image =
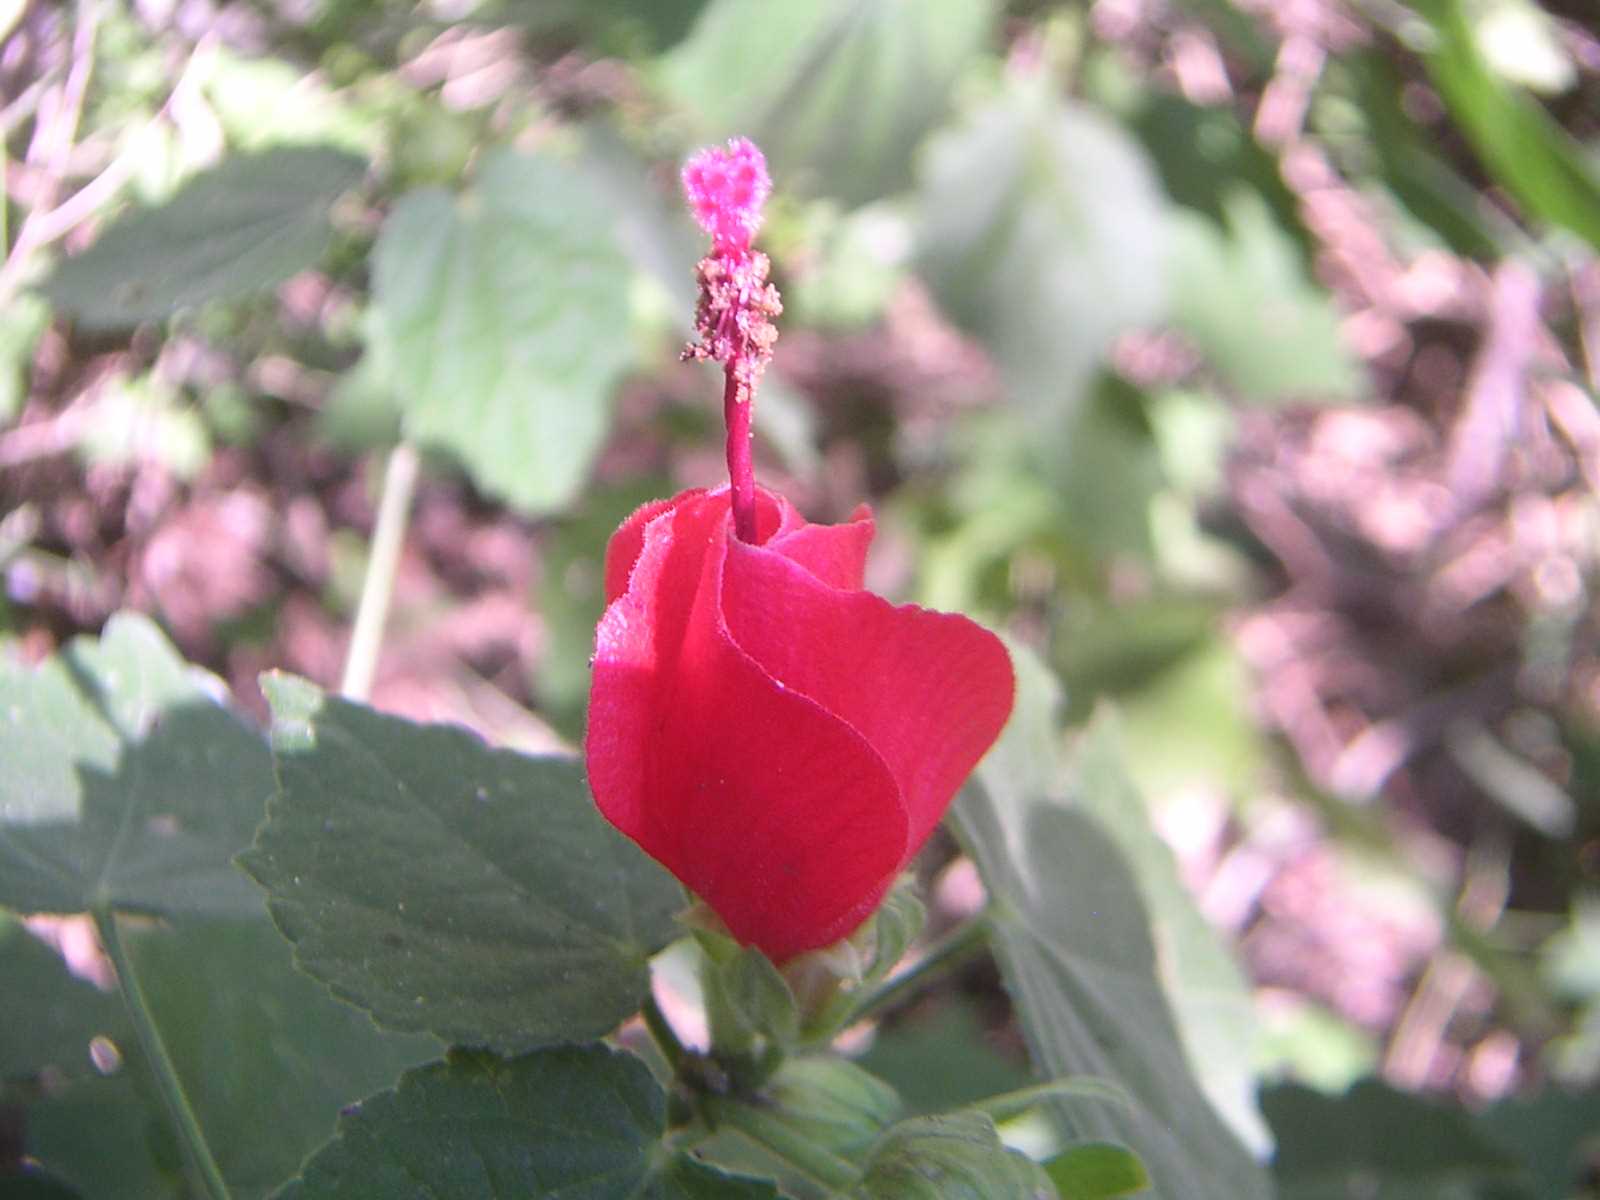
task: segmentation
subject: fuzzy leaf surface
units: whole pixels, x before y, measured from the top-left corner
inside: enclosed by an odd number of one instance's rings
[[[433,187],[403,197],[387,219],[374,252],[373,352],[385,363],[410,437],[446,449],[462,462],[478,487],[529,514],[558,510],[575,495],[610,424],[611,390],[629,359],[629,269],[618,241],[614,208],[578,169],[550,158],[502,152],[487,156],[470,189],[459,197]]]
[[[165,916],[241,916],[260,911],[260,893],[232,866],[232,856],[248,843],[273,786],[268,752],[263,740],[217,703],[220,683],[186,664],[154,625],[142,617],[122,615],[112,618],[100,639],[81,638],[35,669],[0,658],[0,819],[0,903],[19,912],[78,912],[100,907]]]
[[[297,964],[392,1029],[432,1032],[447,1040],[508,1050],[600,1036],[637,1010],[647,986],[647,958],[674,936],[683,894],[673,880],[605,822],[591,803],[576,761],[496,751],[456,726],[421,726],[327,696],[303,680],[276,675],[264,684],[274,712],[273,748],[280,788],[254,846],[240,861],[269,891],[272,915],[296,947]]]
[[[666,1098],[642,1062],[628,1054],[597,1046],[549,1048],[506,1061],[488,1053],[453,1053],[448,1060],[408,1072],[394,1090],[383,1092],[346,1111],[336,1137],[308,1161],[300,1177],[277,1194],[277,1200],[361,1200],[378,1195],[393,1200],[472,1200],[497,1196],[552,1200],[776,1200],[778,1193],[769,1181],[731,1176],[664,1147]]]
[[[1148,909],[1121,849],[1090,816],[1064,803],[1053,720],[1054,682],[1038,663],[1018,667],[1018,700],[1012,723],[962,794],[953,810],[956,832],[977,863],[996,909],[993,947],[1040,1076],[1050,1079],[1083,1073],[1119,1084],[1133,1099],[1131,1106],[1061,1098],[1050,1109],[1069,1139],[1117,1142],[1130,1148],[1149,1170],[1153,1194],[1173,1200],[1264,1200],[1272,1194],[1268,1177],[1217,1114],[1191,1073],[1181,1034],[1159,977]]]
[[[232,157],[191,180],[163,205],[130,212],[106,230],[88,250],[62,262],[42,289],[57,307],[93,327],[119,327],[164,318],[181,309],[207,301],[242,297],[277,284],[320,260],[332,237],[328,213],[336,199],[360,180],[366,163],[354,155],[326,146],[284,146],[262,152]]]

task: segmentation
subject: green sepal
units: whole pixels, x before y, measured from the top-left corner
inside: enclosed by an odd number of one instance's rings
[[[1003,1144],[991,1119],[982,1113],[965,1111],[944,1115],[914,1118],[893,1127],[885,1134],[869,1158],[863,1179],[847,1193],[848,1200],[966,1200],[972,1196],[988,1200],[1050,1200],[1057,1195],[1054,1185],[1039,1165]]]
[[[712,1043],[711,1055],[727,1070],[734,1090],[751,1090],[770,1077],[799,1039],[800,1019],[795,996],[779,969],[757,948],[739,946],[731,937],[696,923],[692,933],[702,953],[701,986]]]
[[[803,1015],[802,1043],[814,1046],[827,1043],[852,1021],[861,996],[883,983],[920,933],[926,921],[926,909],[914,892],[914,880],[908,875],[901,878],[875,914],[851,936],[823,950],[804,956],[785,967],[784,974],[797,994]]]

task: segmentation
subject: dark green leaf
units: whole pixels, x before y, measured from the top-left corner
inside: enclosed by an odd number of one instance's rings
[[[1150,826],[1145,802],[1128,774],[1117,724],[1110,711],[1101,711],[1077,750],[1072,796],[1114,841],[1134,874],[1150,918],[1150,936],[1162,949],[1157,965],[1190,1064],[1208,1097],[1239,1138],[1258,1154],[1270,1149],[1270,1136],[1257,1110],[1251,1051],[1257,1020],[1244,976],[1184,889],[1170,851]]]
[[[1527,1099],[1506,1099],[1493,1104],[1479,1116],[1479,1124],[1495,1141],[1517,1154],[1532,1175],[1531,1195],[1539,1197],[1581,1197],[1584,1176],[1592,1172],[1600,1154],[1600,1088],[1593,1087],[1580,1091],[1551,1086]]]
[[[1088,109],[1062,104],[1049,95],[1018,91],[996,101],[930,147],[921,192],[922,224],[917,257],[946,312],[988,344],[1018,397],[1048,410],[1076,402],[1114,338],[1128,328],[1151,321],[1161,312],[1163,289],[1163,204],[1153,173],[1139,147],[1118,127]]]
[[[20,923],[0,912],[0,991],[6,1015],[0,1023],[0,1098],[5,1095],[7,1082],[32,1079],[47,1070],[58,1081],[92,1073],[89,1044],[97,1035],[123,1041],[127,1025],[119,999],[72,975],[59,954],[34,936]]]
[[[612,387],[629,360],[628,268],[617,243],[613,210],[580,171],[547,157],[529,157],[502,151],[488,157],[465,196],[429,189],[406,196],[389,215],[374,253],[373,335],[378,355],[390,368],[409,436],[448,449],[463,462],[480,488],[529,513],[545,512],[565,505],[578,489],[609,425]]]
[[[101,906],[157,914],[242,915],[260,911],[260,895],[232,865],[231,856],[248,843],[272,786],[269,757],[264,742],[214,701],[221,684],[184,663],[153,625],[140,616],[114,616],[100,640],[79,639],[36,670],[0,660],[0,758],[7,768],[0,776],[0,902],[22,912],[77,912]]]
[[[1039,1165],[1002,1144],[991,1120],[980,1113],[962,1112],[948,1115],[913,1118],[889,1130],[872,1153],[862,1181],[848,1193],[852,1200],[1052,1200],[1054,1187]]]
[[[1226,225],[1229,197],[1242,190],[1256,196],[1267,207],[1276,223],[1292,240],[1304,266],[1310,266],[1314,245],[1300,220],[1298,199],[1283,181],[1277,159],[1260,145],[1229,108],[1192,104],[1178,95],[1136,86],[1126,104],[1107,96],[1108,103],[1147,149],[1168,197],[1178,206],[1209,218],[1216,226]]]
[[[783,189],[818,189],[855,204],[898,190],[909,184],[912,157],[921,139],[948,110],[953,83],[986,39],[993,17],[991,0],[789,0],[778,6],[763,0],[716,0],[702,14],[688,39],[666,60],[661,75],[668,90],[698,117],[703,137],[751,136],[761,145]]]
[[[1148,916],[1138,886],[1117,845],[1087,816],[1065,806],[1049,770],[1055,754],[1049,688],[1030,682],[1039,672],[1020,671],[1017,709],[997,748],[981,765],[953,809],[957,833],[978,864],[994,904],[995,951],[1039,1073],[1047,1079],[1084,1073],[1117,1083],[1134,1098],[1129,1107],[1058,1099],[1050,1106],[1070,1139],[1113,1140],[1130,1147],[1146,1165],[1157,1193],[1171,1200],[1246,1200],[1271,1194],[1266,1175],[1217,1115],[1189,1070],[1185,1048],[1158,975]],[[1030,770],[1008,770],[1018,760],[1038,764]]]
[[[914,1012],[879,1032],[871,1048],[860,1060],[863,1067],[893,1084],[912,1112],[923,1113],[948,1110],[1028,1086],[1031,1081],[1023,1066],[1006,1058],[985,1039],[983,1029],[969,1004],[952,997],[931,1017]]]
[[[1264,1090],[1261,1104],[1279,1146],[1274,1168],[1283,1200],[1341,1200],[1354,1194],[1378,1200],[1453,1200],[1471,1196],[1477,1182],[1515,1174],[1522,1164],[1488,1137],[1464,1110],[1396,1091],[1377,1081],[1363,1081],[1342,1096],[1331,1097],[1294,1084]]]
[[[66,1184],[44,1173],[27,1170],[19,1174],[0,1174],[0,1200],[81,1200],[81,1194]]]
[[[236,1200],[262,1196],[294,1173],[308,1153],[328,1138],[341,1107],[391,1082],[403,1069],[436,1056],[440,1048],[431,1038],[384,1033],[363,1013],[329,996],[324,988],[292,967],[290,948],[263,914],[251,921],[189,922],[178,928],[147,928],[125,933],[137,975],[201,1127]]]
[[[643,1063],[627,1054],[593,1046],[542,1050],[508,1061],[483,1053],[455,1053],[446,1061],[406,1073],[394,1091],[383,1092],[346,1111],[336,1137],[308,1161],[299,1179],[277,1194],[281,1200],[472,1200],[500,1196],[532,1200],[585,1197],[594,1200],[775,1200],[777,1192],[768,1182],[730,1177],[664,1149],[666,1099]]]
[[[42,290],[58,307],[92,326],[111,327],[164,318],[177,310],[211,300],[237,298],[273,286],[318,261],[331,240],[328,212],[336,198],[358,182],[366,165],[361,159],[329,147],[282,147],[232,158],[190,181],[164,205],[130,213],[106,230],[88,250],[61,263]]]
[[[1501,184],[1535,217],[1567,228],[1600,249],[1600,175],[1585,157],[1583,149],[1546,112],[1502,83],[1482,56],[1461,0],[1411,0],[1411,6],[1427,16],[1437,40],[1425,57],[1432,77],[1447,106]]]
[[[707,0],[508,0],[505,13],[537,36],[578,34],[597,44],[599,48],[607,51],[643,53],[676,44],[686,33]]]
[[[1124,1147],[1109,1143],[1086,1143],[1068,1149],[1045,1164],[1045,1170],[1056,1187],[1061,1200],[1101,1200],[1133,1194],[1149,1186],[1149,1178],[1137,1156]]]
[[[448,1040],[510,1049],[600,1035],[637,1010],[647,985],[647,957],[675,935],[674,913],[683,903],[677,884],[601,818],[587,794],[577,762],[491,750],[459,727],[419,726],[329,697],[293,677],[274,676],[263,684],[274,712],[273,748],[281,787],[254,846],[240,861],[271,892],[271,909],[302,967],[394,1029],[431,1031]]]
[[[118,1074],[108,1077],[91,1076],[31,1103],[21,1111],[23,1151],[54,1176],[68,1183],[87,1200],[181,1200],[185,1195],[181,1152],[164,1125],[159,1100],[143,1091],[128,1064]]]

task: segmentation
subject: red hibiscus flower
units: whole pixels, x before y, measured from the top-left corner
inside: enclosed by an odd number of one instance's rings
[[[874,526],[865,508],[843,526],[808,525],[784,499],[758,487],[756,542],[735,537],[726,489],[690,492],[640,508],[612,537],[606,558],[607,609],[599,626],[586,748],[590,784],[601,812],[705,901],[741,943],[755,945],[778,963],[846,936],[870,913],[937,824],[960,784],[1000,732],[1011,709],[1014,683],[1009,657],[996,637],[962,617],[894,605],[861,588],[864,559]]]
[[[600,812],[711,906],[735,937],[779,963],[847,936],[869,915],[939,821],[960,784],[1001,731],[1012,706],[1014,682],[1009,656],[997,638],[963,617],[892,605],[861,587],[873,520],[864,506],[843,526],[808,525],[784,499],[754,484],[749,425],[756,387],[772,352],[781,301],[768,278],[769,260],[750,246],[770,184],[761,151],[745,139],[695,154],[682,173],[689,205],[713,242],[699,269],[698,341],[684,356],[723,363],[729,487],[691,491],[637,510],[612,537],[606,555],[606,610],[598,627],[586,746],[589,781]]]

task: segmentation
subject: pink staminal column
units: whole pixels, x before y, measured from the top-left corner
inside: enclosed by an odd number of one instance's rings
[[[683,358],[719,362],[725,367],[724,413],[727,430],[726,450],[735,534],[746,543],[756,541],[755,493],[751,448],[751,418],[755,392],[771,355],[778,331],[771,321],[783,311],[776,287],[768,282],[769,258],[751,247],[771,185],[763,154],[749,139],[734,138],[724,147],[711,146],[692,155],[682,170],[683,189],[696,220],[712,239],[711,252],[698,263],[697,274],[700,290],[695,323],[698,340],[683,351]]]

